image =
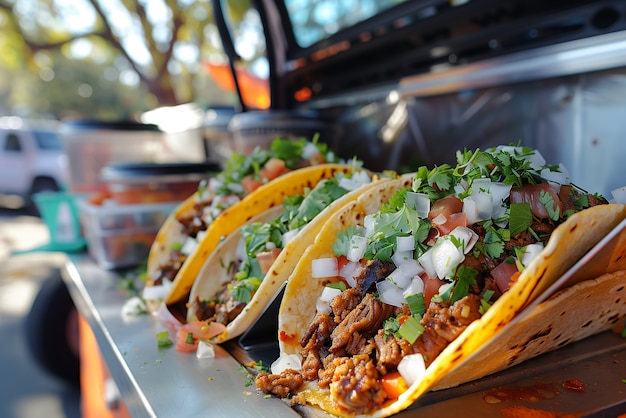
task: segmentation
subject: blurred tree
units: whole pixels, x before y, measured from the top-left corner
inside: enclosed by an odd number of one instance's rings
[[[235,94],[224,92],[212,81],[200,62],[207,60],[225,62],[218,32],[213,20],[213,12],[210,0],[0,0],[0,70],[9,71],[26,86],[38,80],[39,87],[28,87],[19,92],[14,92],[15,80],[3,76],[0,82],[0,98],[7,95],[7,85],[14,91],[9,96],[14,101],[21,95],[48,95],[76,93],[74,105],[66,98],[70,110],[77,108],[84,112],[90,110],[83,105],[87,98],[96,105],[98,100],[111,100],[113,93],[136,106],[129,106],[129,112],[141,107],[150,108],[194,101],[203,104],[234,104]],[[232,1],[228,11],[234,21],[239,21],[250,6],[250,0]],[[49,110],[58,109],[58,97],[46,97]],[[129,96],[119,84],[141,89]],[[68,90],[66,84],[75,80],[77,85]],[[25,70],[33,75],[30,79],[19,73]],[[142,95],[144,102],[138,105],[138,93]],[[62,90],[54,94],[54,85]],[[66,82],[65,87],[59,87],[62,80]],[[81,63],[74,66],[71,61]]]

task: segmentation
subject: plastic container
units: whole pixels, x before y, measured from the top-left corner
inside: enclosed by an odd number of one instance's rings
[[[102,178],[106,182],[111,198],[119,204],[137,204],[167,202],[179,202],[187,198],[197,191],[199,181],[209,175],[220,170],[220,166],[216,163],[164,163],[150,164],[116,163],[104,167],[102,171]]]
[[[106,185],[101,178],[101,171],[104,167],[112,162],[149,162],[172,161],[176,158],[167,150],[162,132],[155,126],[130,121],[110,122],[82,120],[64,122],[61,129],[61,137],[68,160],[69,176],[69,190],[74,193],[101,192],[106,190]]]
[[[135,205],[119,205],[111,203],[102,205],[93,205],[86,200],[82,199],[77,201],[80,221],[84,235],[87,241],[88,250],[99,266],[107,270],[137,266],[146,260],[151,246],[162,224],[177,206],[177,203],[162,203]]]
[[[335,138],[335,126],[331,123],[320,118],[317,112],[311,111],[288,111],[272,110],[270,111],[250,111],[239,113],[233,116],[228,126],[229,130],[232,134],[233,147],[234,151],[244,154],[249,154],[257,147],[267,150],[276,137],[291,139],[305,138],[311,140],[317,133],[321,141],[333,145]]]

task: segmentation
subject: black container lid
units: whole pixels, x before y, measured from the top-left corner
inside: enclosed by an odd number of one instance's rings
[[[189,163],[132,163],[122,162],[120,163],[111,163],[102,169],[102,177],[108,180],[133,178],[153,176],[168,176],[194,174],[203,174],[221,171],[220,165],[215,162]]]

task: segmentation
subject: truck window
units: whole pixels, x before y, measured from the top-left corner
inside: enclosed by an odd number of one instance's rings
[[[4,148],[6,151],[15,152],[21,152],[22,148],[19,138],[15,133],[11,133],[7,135]]]

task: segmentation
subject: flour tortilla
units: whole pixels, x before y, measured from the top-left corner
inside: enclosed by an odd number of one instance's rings
[[[295,238],[290,241],[280,253],[265,276],[259,288],[242,312],[235,320],[228,324],[224,332],[213,338],[213,342],[222,343],[239,336],[245,332],[263,312],[283,284],[289,277],[309,245],[317,241],[316,237],[319,232],[329,220],[334,218],[343,208],[347,204],[363,196],[369,196],[383,189],[390,193],[402,187],[409,187],[412,183],[413,175],[408,175],[398,179],[380,179],[346,194],[328,206],[299,232]],[[228,265],[237,259],[236,252],[240,237],[239,233],[231,233],[206,260],[190,292],[189,301],[190,305],[198,297],[202,299],[212,299],[221,288],[223,284],[232,280],[232,273],[228,271]],[[197,319],[190,309],[186,320],[192,321]],[[280,214],[273,210],[271,216],[265,216],[268,220],[276,218]]]
[[[575,214],[555,229],[547,245],[520,276],[515,286],[503,294],[479,320],[475,321],[430,364],[423,379],[417,381],[396,400],[390,401],[369,416],[383,417],[397,413],[407,408],[421,396],[430,390],[454,386],[482,377],[569,342],[609,328],[611,321],[623,316],[623,272],[597,278],[590,277],[585,281],[565,290],[556,297],[539,306],[531,312],[523,312],[524,307],[532,302],[532,296],[546,289],[626,217],[626,205],[611,204],[596,206]],[[332,246],[339,232],[349,226],[359,224],[367,214],[378,211],[391,194],[382,190],[380,195],[372,192],[348,204],[324,226],[318,235],[315,243],[309,247],[289,279],[279,311],[279,335],[288,335],[289,339],[279,338],[280,352],[289,354],[300,353],[299,341],[315,314],[316,301],[327,282],[311,279],[311,261],[318,258],[334,256]],[[298,399],[336,415],[346,415],[346,411],[337,408],[331,399],[329,389],[319,389],[313,381],[297,394]],[[552,342],[541,344],[539,337],[534,347],[526,353],[516,345],[529,335],[539,335],[549,324]],[[587,316],[568,311],[573,307],[578,310],[587,296],[591,294]],[[518,314],[528,319],[519,325],[526,328],[507,327]],[[466,361],[483,347],[488,355]],[[490,363],[484,363],[484,357],[490,357],[494,351],[501,351]],[[565,310],[566,319],[562,321],[552,314]],[[493,348],[488,344],[500,334],[504,335]],[[566,305],[562,301],[568,297],[576,298]],[[601,317],[589,312],[602,311]],[[594,324],[594,319],[599,320],[600,324]],[[626,248],[620,248],[623,254]]]
[[[295,170],[282,175],[265,184],[246,196],[239,202],[223,211],[209,227],[193,253],[189,255],[178,272],[166,297],[164,302],[169,305],[185,300],[205,260],[211,253],[222,239],[255,216],[270,208],[281,205],[285,197],[301,193],[307,188],[312,187],[320,181],[332,177],[339,172],[347,173],[352,171],[353,166],[348,164],[337,164],[331,163],[311,166]],[[150,250],[147,268],[146,286],[153,286],[153,278],[161,265],[169,260],[169,254],[172,244],[176,242],[184,242],[185,237],[182,233],[182,226],[177,219],[178,215],[186,212],[193,207],[195,200],[195,194],[180,204],[177,208],[168,218],[160,229]]]

